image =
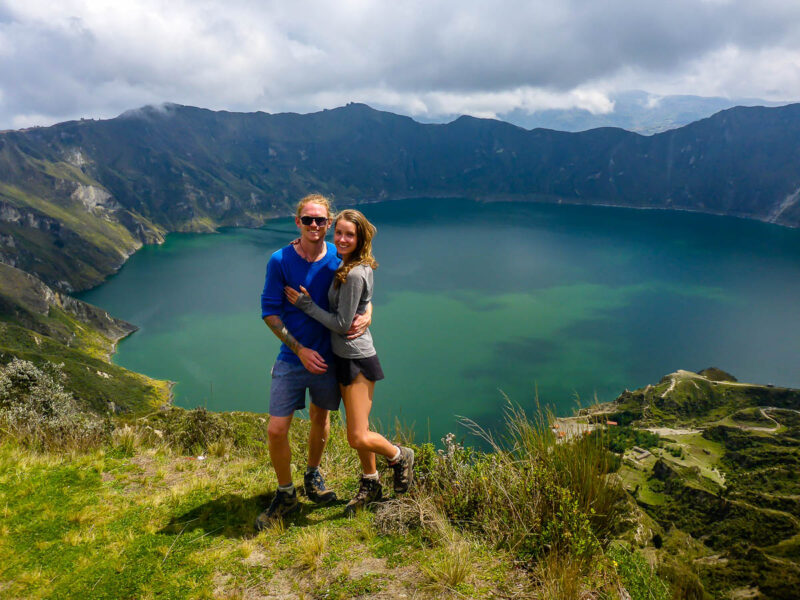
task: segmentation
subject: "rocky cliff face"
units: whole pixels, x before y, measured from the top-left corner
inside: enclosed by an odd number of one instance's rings
[[[111,316],[104,310],[76,299],[64,293],[54,290],[34,276],[8,265],[0,264],[0,317],[25,324],[30,329],[68,345],[75,337],[75,333],[62,322],[51,318],[51,313],[54,309],[62,311],[108,340],[102,346],[108,356],[113,352],[114,343],[136,330],[136,326]]]

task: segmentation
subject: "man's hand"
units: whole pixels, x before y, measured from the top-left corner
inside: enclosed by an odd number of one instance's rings
[[[279,316],[275,315],[269,315],[264,317],[264,321],[277,337],[290,349],[296,354],[305,368],[310,372],[314,374],[321,374],[327,372],[327,364],[320,354],[312,349],[302,346],[288,331]]]
[[[296,353],[305,368],[310,372],[314,374],[324,374],[327,370],[327,364],[321,355],[313,349],[305,347],[300,347]]]
[[[355,339],[363,335],[371,323],[372,317],[372,303],[370,302],[367,306],[366,312],[363,314],[356,314],[351,326],[346,335],[347,339]]]

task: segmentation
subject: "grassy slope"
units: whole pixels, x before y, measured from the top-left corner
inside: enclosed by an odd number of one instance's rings
[[[137,447],[140,441],[121,435],[112,449],[64,456],[33,454],[10,443],[0,444],[0,553],[7,558],[0,562],[0,596],[12,598],[128,598],[304,598],[399,597],[434,598],[449,590],[457,597],[529,597],[532,581],[516,568],[510,554],[458,536],[433,541],[415,532],[404,535],[378,533],[371,513],[349,521],[342,516],[343,502],[319,509],[304,501],[301,512],[286,522],[258,535],[253,528],[254,519],[268,502],[276,482],[266,456],[255,447],[243,455],[229,455],[225,447],[213,446],[214,454],[201,461],[172,452],[164,445]],[[331,485],[345,498],[354,493],[355,454],[347,447],[342,427],[336,427],[323,464]],[[261,428],[251,436],[264,438],[265,421],[254,415],[239,415],[240,426]],[[306,433],[305,422],[293,427],[295,448]],[[454,540],[462,550],[455,555],[451,551]]]
[[[0,364],[8,363],[14,356],[40,364],[45,361],[64,364],[64,371],[68,378],[66,385],[83,407],[102,413],[109,411],[112,401],[119,410],[139,412],[148,410],[168,402],[170,397],[170,384],[122,368],[109,362],[117,339],[135,330],[133,326],[110,317],[104,311],[70,299],[65,299],[47,288],[42,282],[16,269],[0,264]]]
[[[0,196],[21,208],[29,207],[42,214],[57,220],[87,242],[112,256],[116,253],[119,260],[124,260],[128,254],[139,246],[128,231],[120,224],[86,210],[80,201],[74,200],[59,203],[50,198],[32,194],[10,185],[0,184]],[[62,180],[80,183],[80,180],[69,179],[73,171],[61,174]],[[93,186],[100,187],[99,184],[93,182]]]
[[[17,185],[3,182],[0,186],[0,200],[21,211],[26,227],[9,222],[2,223],[2,231],[13,236],[16,243],[18,265],[53,283],[66,281],[74,290],[95,285],[120,266],[142,244],[118,220],[121,215],[103,210],[90,211],[78,200],[71,196],[71,192],[80,185],[95,187],[102,190],[102,186],[75,167],[66,163],[55,163],[26,157],[24,161],[34,175],[28,180],[16,181]],[[131,215],[125,215],[128,220],[146,222]],[[34,227],[30,227],[30,221],[43,223]]]
[[[71,348],[51,338],[13,324],[0,320],[0,362],[6,363],[14,356],[38,364],[46,361],[64,365],[64,371],[67,377],[66,385],[82,406],[100,413],[109,412],[112,401],[120,410],[138,412],[151,409],[168,402],[171,394],[169,382],[152,379],[113,364],[80,349]]]
[[[664,377],[658,384],[622,394],[615,403],[613,411],[616,419],[625,413],[642,426],[665,427],[705,427],[713,424],[744,409],[755,407],[772,407],[800,409],[798,390],[732,381],[713,380],[698,374],[687,371],[679,371]]]
[[[609,530],[629,521],[630,501],[597,461],[609,456],[597,445],[581,439],[559,444],[549,430],[517,416],[508,422],[508,435],[517,441],[513,451],[498,449],[486,455],[446,440],[444,452],[437,452],[429,445],[417,446],[417,484],[403,499],[385,501],[372,512],[348,520],[343,517],[344,500],[322,509],[302,500],[302,510],[259,534],[253,529],[254,518],[268,504],[276,484],[267,453],[267,418],[250,413],[221,413],[173,408],[138,417],[116,417],[110,439],[96,439],[81,451],[32,451],[0,428],[0,554],[0,596],[12,598],[448,598],[502,598],[667,600],[667,587],[656,578],[642,554],[612,542]],[[360,469],[357,456],[347,445],[345,428],[337,415],[332,418],[331,434],[321,467],[330,486],[345,500],[354,494]],[[290,431],[296,483],[301,479],[309,423],[298,418]],[[383,471],[384,491],[389,496],[390,473]]]

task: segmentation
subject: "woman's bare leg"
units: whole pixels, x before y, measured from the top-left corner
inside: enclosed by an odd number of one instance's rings
[[[375,382],[368,380],[360,373],[348,386],[340,386],[346,412],[348,441],[351,447],[357,450],[361,461],[363,472],[367,474],[376,472],[375,453],[391,458],[397,454],[397,447],[392,444],[378,433],[369,430],[369,416],[371,409]]]

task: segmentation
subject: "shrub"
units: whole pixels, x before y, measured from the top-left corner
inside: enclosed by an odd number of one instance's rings
[[[533,573],[538,585],[538,598],[545,600],[581,600],[596,597],[584,588],[586,566],[583,561],[578,560],[571,556],[553,553],[538,563]],[[607,594],[600,597],[610,597]]]
[[[685,454],[683,448],[680,446],[672,445],[668,445],[664,447],[668,453],[677,458],[683,458]]]
[[[63,449],[93,447],[107,441],[111,426],[93,415],[81,412],[71,394],[63,388],[63,365],[45,363],[41,368],[28,361],[14,358],[8,365],[0,368],[0,421],[2,431],[27,446],[39,449]]]
[[[579,557],[592,556],[611,538],[624,506],[625,492],[609,475],[613,466],[612,456],[595,439],[585,438],[559,443],[549,428],[549,416],[541,415],[534,423],[520,409],[509,406],[506,417],[506,436],[499,442],[472,422],[465,423],[488,442],[492,452],[485,453],[457,444],[452,433],[443,439],[444,448],[433,458],[425,451],[419,479],[419,487],[455,525],[478,533],[499,546],[509,548],[519,556],[532,562],[551,552]]]
[[[374,526],[377,531],[383,534],[397,534],[404,535],[413,530],[419,531],[427,541],[434,543],[443,539],[450,525],[430,496],[424,495],[420,497],[409,495],[387,500],[378,504],[375,510]]]
[[[611,451],[617,453],[623,453],[628,449],[637,446],[644,448],[652,448],[659,445],[660,438],[657,434],[627,426],[619,425],[596,429],[592,432],[592,437],[598,438],[601,444]]]
[[[612,560],[620,580],[630,596],[632,600],[668,600],[671,596],[669,588],[662,581],[651,567],[643,555],[637,552],[629,550],[619,545],[613,545],[606,554]]]
[[[137,427],[149,433],[144,436],[151,443],[165,443],[178,452],[189,454],[200,454],[213,451],[214,455],[225,455],[241,445],[246,446],[248,438],[256,438],[255,434],[248,436],[250,429],[244,421],[256,422],[256,416],[239,421],[236,414],[211,412],[201,407],[189,410],[176,407],[171,407],[166,410],[156,412],[137,420]]]
[[[264,456],[268,451],[267,419],[257,414],[245,412],[212,412],[203,408],[187,409],[172,406],[135,419],[135,424],[145,444],[158,446],[167,445],[178,453],[193,454],[207,453],[214,456],[237,455]],[[297,418],[297,424],[290,429],[290,444],[295,455],[305,454],[308,432],[308,421]],[[332,427],[332,438],[326,451],[325,459],[329,460],[332,452],[337,453],[341,444],[339,438],[339,427]],[[343,443],[347,450],[348,458],[352,453],[356,458],[349,458],[355,465],[357,458],[344,439]]]

